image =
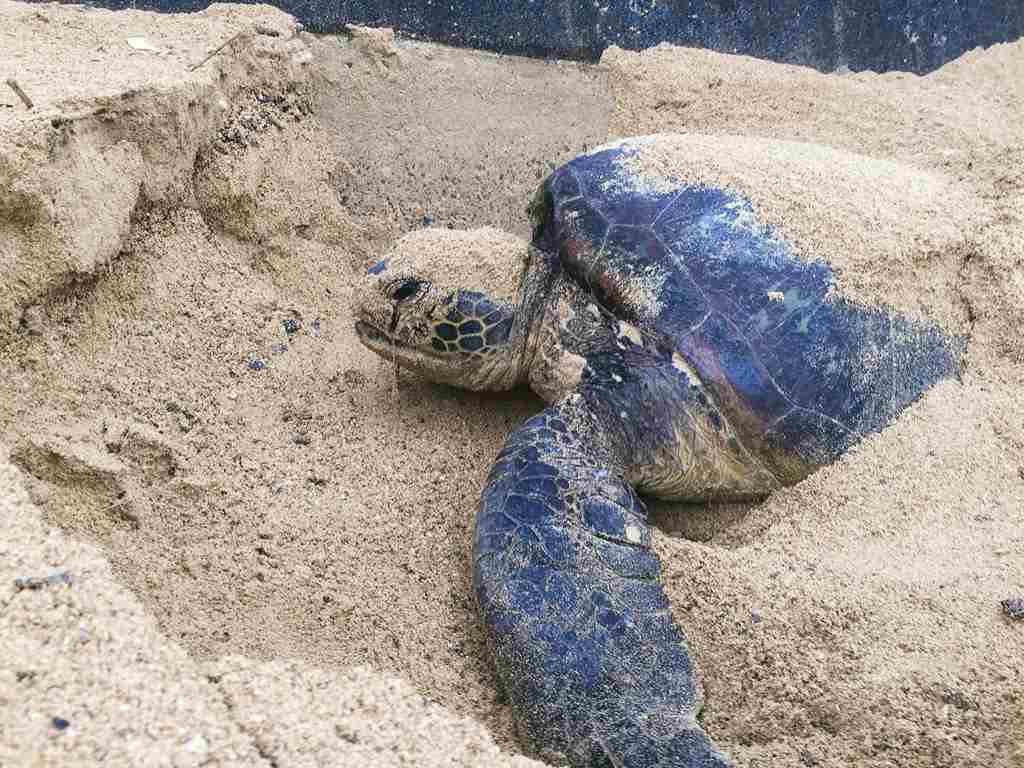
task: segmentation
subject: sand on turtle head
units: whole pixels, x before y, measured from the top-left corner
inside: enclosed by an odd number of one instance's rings
[[[454,230],[442,228],[429,228],[414,231],[403,236],[396,242],[387,256],[389,274],[410,274],[435,285],[479,291],[499,300],[515,301],[528,264],[529,246],[527,242],[516,236],[491,227],[483,227],[470,230]]]

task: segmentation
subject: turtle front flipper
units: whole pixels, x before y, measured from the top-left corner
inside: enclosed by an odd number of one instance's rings
[[[660,582],[660,562],[650,547],[645,507],[628,483],[611,442],[584,398],[576,393],[528,421],[511,435],[490,473],[483,495],[475,532],[474,585],[502,685],[513,706],[522,734],[542,758],[588,768],[607,766],[635,768],[668,765],[684,768],[731,765],[695,720],[700,707],[691,659]]]

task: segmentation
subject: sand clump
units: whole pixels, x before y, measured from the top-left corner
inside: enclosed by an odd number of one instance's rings
[[[16,50],[20,82],[40,106],[26,115],[14,95],[0,97],[0,187],[0,252],[19,278],[0,285],[0,438],[12,463],[0,465],[5,603],[0,693],[1,761],[59,754],[66,762],[191,763],[520,765],[507,707],[495,683],[472,601],[470,532],[483,479],[509,431],[541,406],[530,394],[477,395],[424,383],[362,349],[352,329],[366,267],[388,252],[391,237],[425,218],[382,201],[343,203],[357,173],[404,204],[414,197],[368,148],[397,125],[344,123],[339,137],[319,109],[334,84],[322,76],[331,45],[300,34],[289,17],[266,7],[217,6],[198,15],[162,16],[4,2],[5,28],[65,55],[36,58],[27,45]],[[611,135],[686,129],[695,152],[734,174],[769,220],[841,265],[848,290],[931,316],[968,337],[968,367],[961,381],[944,382],[897,421],[838,462],[753,508],[654,505],[655,536],[674,610],[690,639],[706,693],[705,727],[742,765],[1003,766],[1020,765],[1022,625],[1001,614],[1000,600],[1024,593],[1024,431],[1021,249],[1024,177],[1009,159],[1020,156],[1020,43],[972,53],[925,78],[896,75],[831,76],[748,59],[663,47],[642,54],[608,53],[604,62],[615,99]],[[387,120],[387,88],[414,58],[389,36],[357,36],[356,50]],[[447,163],[416,195],[443,199],[461,226],[523,219],[526,197],[477,221],[450,196],[461,133],[438,148]],[[493,71],[463,52],[441,58],[476,87]],[[450,235],[458,249],[491,251],[505,236]],[[13,579],[65,572],[74,580],[18,590]],[[45,61],[80,62],[61,90]],[[122,41],[140,35],[164,52],[137,51]],[[522,68],[543,83],[572,74]],[[245,32],[196,70],[188,69],[238,32]],[[485,179],[503,194],[513,185],[490,170]],[[551,158],[513,166],[531,175]]]
[[[72,8],[65,11],[6,2],[1,7],[6,68],[35,103],[29,115],[20,117],[22,107],[8,90],[0,116],[0,259],[6,279],[0,286],[0,332],[6,336],[17,327],[23,311],[75,279],[83,279],[116,257],[131,227],[131,217],[147,206],[189,204],[196,158],[211,133],[226,124],[245,97],[266,89],[280,92],[308,87],[309,74],[296,37],[298,26],[289,16],[267,14],[265,10],[221,7],[201,14],[179,17],[174,25],[161,24],[157,17]],[[125,41],[141,39],[155,50],[135,50]],[[221,53],[203,64],[207,52],[224,44]]]

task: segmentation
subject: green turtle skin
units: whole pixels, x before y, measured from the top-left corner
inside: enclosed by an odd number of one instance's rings
[[[697,722],[701,703],[685,638],[670,612],[641,494],[687,500],[758,498],[801,479],[842,454],[865,435],[881,430],[936,382],[959,373],[961,344],[935,328],[884,308],[859,305],[839,297],[828,261],[800,260],[787,242],[753,221],[750,202],[715,187],[641,183],[628,160],[646,151],[670,147],[668,137],[645,137],[598,149],[558,168],[544,181],[531,208],[534,232],[524,279],[514,300],[484,303],[470,290],[484,346],[467,351],[433,343],[451,308],[463,307],[465,289],[437,291],[403,271],[392,280],[387,261],[374,267],[371,307],[357,328],[365,344],[383,355],[401,353],[401,363],[447,383],[498,389],[526,381],[550,406],[511,433],[484,486],[474,538],[474,587],[499,676],[529,748],[546,760],[586,768],[731,765]],[[502,327],[489,343],[485,327]]]

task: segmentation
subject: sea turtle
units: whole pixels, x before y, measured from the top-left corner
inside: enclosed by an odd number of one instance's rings
[[[664,135],[625,140],[590,151],[551,172],[529,207],[534,235],[528,247],[491,229],[470,234],[430,229],[408,235],[391,255],[370,268],[356,333],[370,350],[434,380],[474,389],[507,389],[526,382],[550,405],[510,434],[485,483],[475,528],[474,587],[497,669],[525,740],[540,757],[577,766],[723,766],[731,764],[700,727],[693,665],[660,583],[660,562],[652,551],[643,495],[688,500],[760,498],[832,461],[865,435],[882,429],[935,382],[959,372],[961,351],[958,341],[927,321],[844,298],[824,253],[808,259],[757,217],[751,203],[733,190],[644,171],[648,155],[687,152],[687,137]]]

